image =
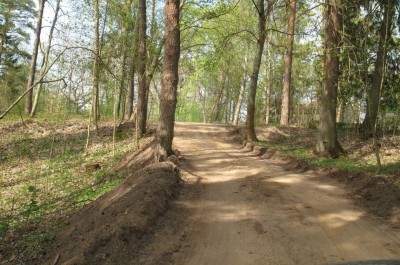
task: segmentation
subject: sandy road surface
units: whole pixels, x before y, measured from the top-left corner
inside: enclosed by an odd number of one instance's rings
[[[319,177],[311,173],[297,173],[286,171],[276,162],[262,159],[240,149],[239,145],[226,141],[227,129],[221,126],[193,124],[178,124],[175,144],[185,158],[182,167],[187,183],[182,195],[178,199],[175,206],[165,218],[164,224],[159,227],[147,248],[143,253],[142,264],[211,265],[307,265],[346,261],[386,259],[400,258],[400,234],[368,215],[351,201],[342,186],[335,181]]]

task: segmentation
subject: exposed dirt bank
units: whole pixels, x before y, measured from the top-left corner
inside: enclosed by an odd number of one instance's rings
[[[132,264],[132,257],[140,247],[140,240],[156,222],[161,215],[165,213],[171,200],[176,194],[180,181],[179,175],[175,166],[170,163],[157,163],[138,171],[126,179],[123,184],[116,189],[104,195],[71,217],[65,230],[57,236],[55,250],[51,252],[47,260],[48,264],[78,265],[83,264]],[[42,260],[37,264],[43,264]]]

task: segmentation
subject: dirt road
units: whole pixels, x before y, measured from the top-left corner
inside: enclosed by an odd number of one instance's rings
[[[187,184],[172,210],[167,215],[163,224],[158,227],[150,244],[143,253],[141,264],[210,265],[300,265],[325,264],[333,262],[400,258],[400,234],[368,215],[351,201],[342,186],[335,181],[319,177],[312,173],[297,173],[285,171],[278,162],[262,159],[242,150],[239,145],[227,141],[227,129],[223,126],[191,124],[178,124],[175,143],[185,158],[182,167]]]

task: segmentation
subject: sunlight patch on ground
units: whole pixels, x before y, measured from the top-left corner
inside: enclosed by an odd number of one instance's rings
[[[285,184],[296,184],[300,183],[304,181],[304,177],[297,175],[285,175],[287,176],[278,177],[274,177],[268,180],[268,182],[273,182]]]
[[[323,184],[320,184],[316,185],[317,188],[322,190],[331,191],[337,190],[337,187],[333,186],[334,185]]]
[[[354,222],[358,220],[364,215],[362,212],[353,210],[343,210],[336,213],[330,213],[322,215],[318,217],[318,221],[331,228],[339,228],[344,226],[350,222]]]

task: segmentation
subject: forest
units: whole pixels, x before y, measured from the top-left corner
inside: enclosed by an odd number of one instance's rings
[[[23,0],[0,0],[0,264],[228,264],[331,264],[383,260],[381,264],[397,264],[400,252],[400,0]]]

